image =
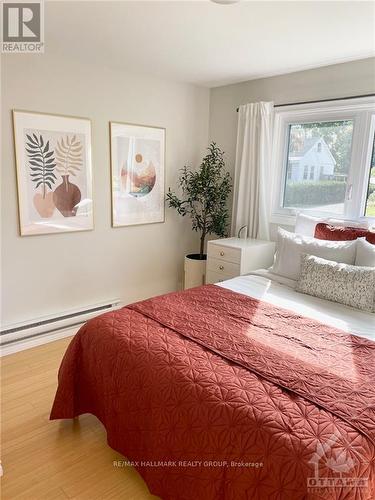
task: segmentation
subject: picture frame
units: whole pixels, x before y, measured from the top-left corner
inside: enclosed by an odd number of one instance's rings
[[[91,121],[87,118],[13,109],[13,123],[14,145],[16,164],[20,236],[26,236],[92,230],[94,226],[93,217],[91,126]]]
[[[164,127],[159,127],[110,121],[109,125],[111,176],[112,210],[112,227],[120,227],[144,224],[161,223],[165,222],[165,153],[166,131]]]

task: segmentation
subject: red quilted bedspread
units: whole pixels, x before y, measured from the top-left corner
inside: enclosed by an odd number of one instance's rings
[[[94,413],[106,427],[109,445],[125,455],[145,478],[151,492],[166,500],[283,499],[375,499],[375,343],[340,331],[274,306],[213,285],[207,286],[157,297],[95,318],[81,329],[70,344],[59,371],[59,384],[51,415],[52,419],[74,417],[84,413]]]

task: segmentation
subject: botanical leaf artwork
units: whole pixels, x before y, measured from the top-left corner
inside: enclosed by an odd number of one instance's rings
[[[54,170],[56,166],[53,149],[50,150],[50,142],[45,140],[41,134],[30,133],[26,135],[26,151],[29,158],[30,176],[36,190],[42,185],[41,192],[37,191],[33,197],[33,202],[34,206],[41,218],[50,218],[53,214],[55,206],[54,207],[52,188],[56,180]]]
[[[21,236],[60,233],[93,229],[91,139],[91,125],[88,119],[41,113],[13,110],[13,125],[18,195],[19,228]]]
[[[49,141],[45,142],[41,134],[37,136],[34,132],[32,135],[27,134],[26,149],[28,155],[31,172],[31,179],[35,184],[35,189],[42,185],[42,194],[43,198],[46,198],[46,186],[51,190],[53,185],[57,179],[54,173],[54,170],[56,166],[54,155],[54,151],[50,149]]]
[[[76,176],[77,172],[81,169],[82,165],[82,149],[83,147],[81,141],[76,138],[76,134],[69,139],[69,136],[63,137],[57,141],[56,152],[56,160],[57,168],[58,172],[62,175],[71,175]]]

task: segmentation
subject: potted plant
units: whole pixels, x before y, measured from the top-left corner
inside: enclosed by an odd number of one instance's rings
[[[204,283],[206,256],[204,252],[206,236],[212,234],[222,237],[226,236],[226,231],[228,223],[228,213],[227,200],[231,190],[231,175],[225,171],[224,153],[213,141],[208,148],[208,154],[204,157],[198,170],[193,170],[185,165],[179,179],[179,183],[182,193],[181,199],[169,188],[166,196],[169,207],[175,208],[180,215],[190,217],[192,222],[192,229],[200,233],[200,253],[185,255],[185,288],[202,285]]]

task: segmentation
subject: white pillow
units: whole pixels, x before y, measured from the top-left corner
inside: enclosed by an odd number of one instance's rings
[[[282,228],[278,228],[276,251],[274,264],[270,270],[272,272],[291,279],[297,280],[300,274],[301,262],[301,254],[309,254],[329,260],[347,264],[354,265],[356,256],[356,240],[352,241],[339,241],[321,240],[288,232]]]
[[[375,268],[355,266],[335,262],[306,254],[301,255],[301,273],[297,284],[296,291],[324,299],[344,304],[345,305],[369,312],[374,312],[375,274]]]
[[[357,238],[356,258],[355,263],[356,266],[375,267],[375,245],[370,243],[364,238]]]
[[[315,228],[317,224],[323,222],[327,222],[328,220],[324,218],[319,218],[315,217],[302,213],[298,213],[296,217],[295,233],[306,236],[310,236],[313,237],[315,233]]]

